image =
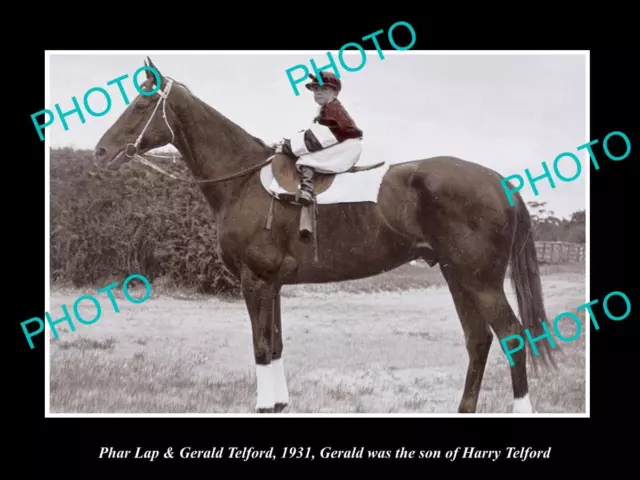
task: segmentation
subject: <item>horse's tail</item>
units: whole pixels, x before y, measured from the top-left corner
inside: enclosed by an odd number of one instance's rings
[[[553,367],[557,368],[550,343],[550,337],[552,330],[549,325],[545,309],[542,290],[541,278],[533,235],[531,218],[525,203],[520,195],[516,195],[516,203],[514,207],[516,211],[516,223],[514,239],[511,249],[511,282],[515,291],[520,315],[523,327],[529,331],[533,340],[549,332],[548,336],[541,338],[534,343],[540,355],[533,355],[527,334],[523,339],[529,350],[534,369],[541,359],[544,366],[549,367],[550,362]],[[557,343],[554,339],[554,344],[557,350]],[[545,332],[543,324],[547,327]]]

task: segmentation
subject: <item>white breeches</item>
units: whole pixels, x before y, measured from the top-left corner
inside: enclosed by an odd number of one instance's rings
[[[341,173],[347,171],[357,163],[360,158],[362,150],[362,139],[349,139],[325,149],[300,156],[296,164],[298,166],[308,166],[320,173]]]

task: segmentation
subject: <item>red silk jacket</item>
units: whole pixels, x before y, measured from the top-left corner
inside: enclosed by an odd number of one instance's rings
[[[320,110],[319,114],[313,121],[328,127],[339,142],[353,138],[363,138],[363,132],[357,126],[354,121],[338,100],[334,99],[329,103],[323,106]]]

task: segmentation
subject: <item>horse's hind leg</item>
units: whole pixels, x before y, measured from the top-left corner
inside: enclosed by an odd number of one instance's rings
[[[489,325],[481,313],[483,309],[476,295],[454,278],[446,265],[441,269],[446,279],[453,298],[454,304],[462,325],[468,354],[468,365],[463,395],[458,408],[458,413],[475,413],[479,394],[488,356],[493,338]]]
[[[499,338],[503,338],[513,335],[518,335],[525,339],[524,331],[505,295],[503,285],[496,285],[477,292],[478,302],[481,307],[485,319]],[[510,369],[514,398],[513,413],[534,413],[529,399],[526,360],[526,350],[522,349],[512,354],[514,364]]]
[[[448,284],[464,331],[469,360],[463,396],[458,409],[459,413],[475,413],[479,392],[493,338],[491,327],[500,338],[516,334],[523,336],[523,330],[514,313],[506,297],[502,285],[475,281],[468,275],[464,277],[471,280],[465,282],[459,281],[461,277],[450,270],[446,264],[442,270]],[[526,353],[523,349],[513,355],[514,365],[511,369],[511,375],[514,397],[514,413],[531,413],[532,409],[528,396],[528,385],[526,369]]]

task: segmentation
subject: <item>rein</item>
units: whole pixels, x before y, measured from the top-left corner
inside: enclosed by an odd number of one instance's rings
[[[166,112],[166,102],[173,83],[173,79],[169,78],[167,84],[164,89],[157,92],[160,97],[156,105],[152,114],[133,145],[132,143],[127,144],[123,152],[126,157],[136,160],[144,165],[149,167],[170,178],[187,183],[196,184],[211,184],[220,183],[235,179],[256,171],[271,163],[275,154],[258,164],[248,168],[238,173],[217,179],[199,180],[182,178],[168,172],[137,153],[140,144],[147,129],[155,115],[161,103],[162,105],[162,112],[163,118],[172,136],[171,143],[175,140],[175,134],[168,122]],[[175,154],[172,154],[173,163],[176,163]],[[133,147],[133,153],[129,154],[129,147]],[[165,156],[152,155],[161,158],[169,158]]]
[[[238,173],[217,179],[203,180],[198,180],[181,178],[164,170],[147,159],[135,153],[132,158],[166,176],[175,180],[187,183],[198,184],[208,183],[212,184],[224,182],[246,175],[262,168],[272,162],[275,155],[270,156],[268,159],[256,165],[242,171]],[[160,158],[166,158],[168,157],[163,157],[157,156]]]

